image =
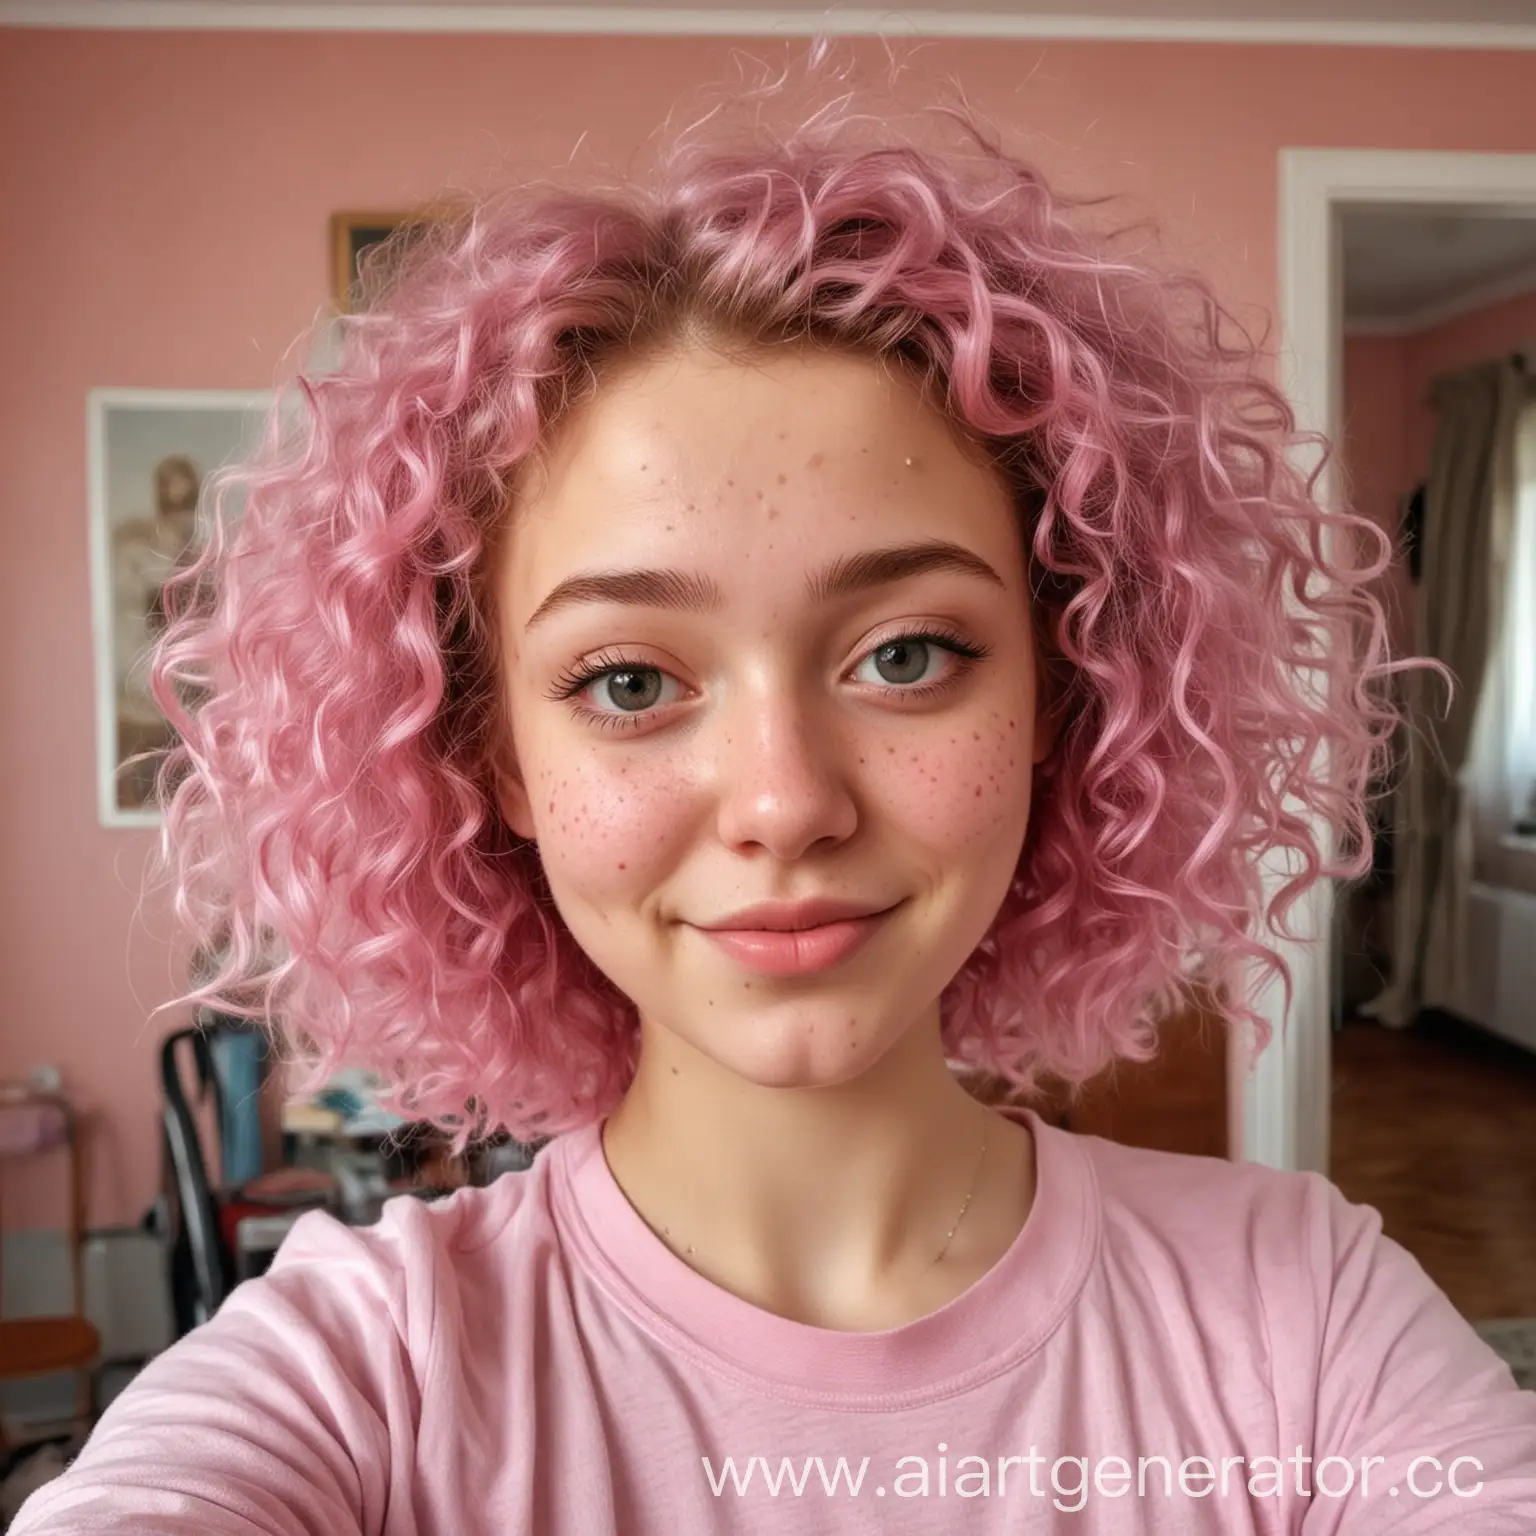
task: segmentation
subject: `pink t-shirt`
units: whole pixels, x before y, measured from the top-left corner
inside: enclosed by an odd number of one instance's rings
[[[1133,1149],[1051,1128],[1027,1115],[1039,1154],[1037,1202],[1014,1245],[980,1281],[937,1313],[890,1331],[860,1334],[817,1329],[763,1312],[695,1274],[649,1231],[611,1178],[596,1127],[557,1138],[527,1171],[431,1205],[397,1199],[374,1229],[351,1230],[320,1214],[299,1223],[267,1276],[239,1287],[214,1320],[158,1358],[108,1411],[75,1466],[26,1505],[12,1536],[71,1532],[435,1536],[692,1536],[704,1532],[1167,1532],[1530,1533],[1536,1530],[1536,1403],[1367,1208],[1351,1205],[1322,1177]]]

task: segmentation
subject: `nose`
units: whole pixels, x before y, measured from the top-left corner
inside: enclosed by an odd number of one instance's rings
[[[722,711],[716,727],[729,739],[718,743],[718,832],[725,845],[744,852],[757,845],[785,863],[802,858],[820,842],[834,847],[851,837],[858,824],[858,808],[844,758],[851,747],[838,728],[829,703],[786,680],[744,690],[737,708]]]

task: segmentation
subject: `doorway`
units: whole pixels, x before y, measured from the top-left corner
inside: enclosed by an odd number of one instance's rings
[[[1453,1006],[1427,1006],[1408,1019],[1390,1004],[1394,886],[1393,806],[1382,799],[1371,874],[1323,894],[1315,931],[1331,935],[1314,949],[1288,1037],[1247,1087],[1241,1147],[1247,1157],[1327,1173],[1351,1200],[1380,1210],[1387,1234],[1408,1249],[1467,1318],[1490,1329],[1524,1330],[1504,1348],[1531,1356],[1522,1366],[1536,1383],[1536,1006],[1515,971],[1536,947],[1515,932],[1536,934],[1536,846],[1506,835],[1483,876],[1466,907],[1471,938]],[[1296,402],[1300,427],[1325,431],[1339,449],[1322,494],[1370,517],[1394,538],[1402,555],[1377,591],[1387,610],[1394,655],[1414,653],[1424,497],[1437,418],[1429,395],[1433,382],[1536,350],[1536,156],[1295,150],[1282,157],[1281,294],[1292,377],[1281,380]],[[1515,475],[1536,487],[1536,412],[1528,404]],[[1518,664],[1526,681],[1536,663],[1535,628]]]
[[[1279,306],[1284,338],[1281,383],[1294,404],[1299,429],[1324,432],[1336,443],[1344,443],[1345,235],[1348,217],[1536,220],[1536,155],[1472,154],[1383,150],[1289,149],[1281,152],[1279,170]],[[1278,948],[1292,969],[1294,992],[1288,1025],[1281,1031],[1283,994],[1275,981],[1255,996],[1255,1007],[1272,1023],[1273,1039],[1251,1075],[1241,1079],[1242,1043],[1234,1037],[1229,1060],[1233,1105],[1232,1145],[1246,1159],[1292,1169],[1331,1172],[1332,1026],[1339,1009],[1344,963],[1335,893],[1326,882],[1316,887],[1295,925],[1306,938]],[[1326,468],[1319,490],[1328,504],[1338,506],[1342,493],[1337,457]],[[1274,889],[1281,875],[1265,873]]]

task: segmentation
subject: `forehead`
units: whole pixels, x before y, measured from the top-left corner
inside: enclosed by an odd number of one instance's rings
[[[902,371],[859,357],[794,347],[736,358],[697,347],[628,364],[603,379],[592,397],[562,423],[541,459],[517,477],[498,589],[504,610],[518,631],[552,588],[574,572],[666,565],[707,573],[731,600],[788,601],[811,568],[880,543],[938,536],[965,544],[1004,570],[1020,560],[1015,520],[1003,482]]]

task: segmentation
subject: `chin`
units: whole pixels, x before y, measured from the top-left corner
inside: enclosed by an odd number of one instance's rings
[[[729,1041],[720,1040],[715,1020],[707,1037],[695,1039],[694,1045],[723,1069],[754,1085],[772,1088],[829,1088],[857,1079],[879,1059],[893,1042],[870,1015],[840,1002],[781,1019],[743,1018],[738,1026],[742,1034]]]

